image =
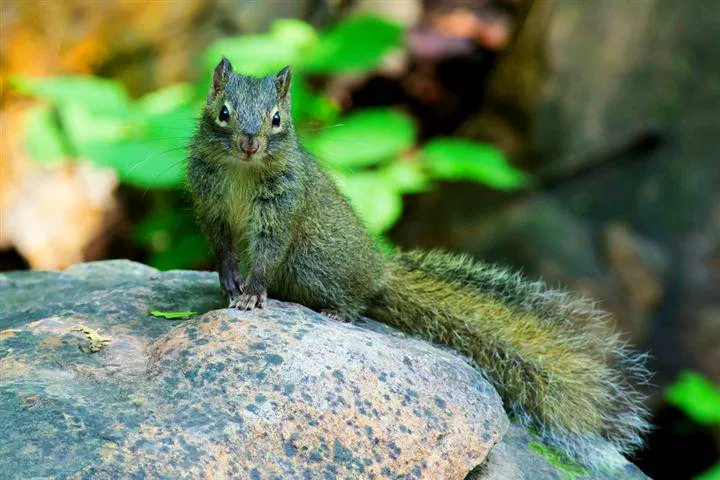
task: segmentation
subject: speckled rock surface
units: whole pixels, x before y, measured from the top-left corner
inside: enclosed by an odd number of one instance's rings
[[[472,480],[551,479],[636,479],[645,477],[627,461],[615,472],[594,475],[558,464],[521,428],[509,425],[498,396],[481,374],[457,355],[399,333],[377,322],[365,321],[356,326],[338,323],[298,305],[270,301],[267,310],[248,313],[225,309],[215,274],[184,271],[162,273],[131,261],[111,261],[77,265],[64,272],[16,272],[0,275],[0,474],[7,479],[43,478],[276,479],[464,479]],[[99,352],[88,353],[86,336],[71,329],[82,324],[113,340]],[[150,310],[202,312],[185,320],[167,320],[149,315]]]
[[[224,304],[215,274],[192,272],[161,272],[135,263],[116,261],[77,265],[63,273],[21,272],[0,275],[0,438],[0,471],[9,478],[143,478],[334,479],[388,478],[461,479],[482,460],[507,429],[508,422],[498,396],[484,378],[459,357],[421,341],[404,337],[376,324],[349,325],[335,322],[300,306],[271,301],[266,311],[248,313],[217,308]],[[113,340],[97,354],[84,352],[85,336],[70,330],[80,323]],[[165,311],[193,310],[206,313],[189,319],[172,321],[148,315],[154,309]]]

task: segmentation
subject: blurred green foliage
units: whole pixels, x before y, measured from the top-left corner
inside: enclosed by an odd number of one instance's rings
[[[145,188],[178,188],[184,181],[185,148],[189,134],[192,130],[197,109],[193,87],[189,85],[175,85],[149,94],[137,100],[131,100],[120,83],[115,81],[93,77],[55,77],[51,78],[17,78],[14,83],[19,90],[47,100],[49,104],[32,110],[28,113],[26,139],[28,150],[40,162],[53,162],[77,158],[90,160],[97,164],[114,168],[122,182]]]
[[[671,404],[682,410],[685,414],[698,423],[707,425],[720,424],[720,389],[699,373],[691,371],[684,371],[680,376],[679,380],[665,390],[665,399]]]
[[[370,16],[356,16],[345,20],[326,32],[318,32],[304,21],[289,19],[275,21],[268,33],[225,38],[212,44],[203,55],[202,71],[197,85],[181,84],[161,89],[137,99],[130,99],[120,82],[94,77],[17,78],[13,82],[19,91],[47,100],[46,104],[31,111],[27,118],[27,149],[40,163],[84,159],[113,168],[122,182],[139,188],[156,190],[181,189],[185,177],[186,146],[210,85],[211,73],[221,56],[229,57],[236,71],[257,75],[273,74],[289,63],[293,68],[293,114],[299,133],[308,149],[315,154],[337,181],[373,234],[380,236],[397,222],[402,212],[402,195],[430,189],[434,180],[473,180],[498,189],[522,188],[528,179],[507,162],[499,151],[491,146],[458,139],[440,138],[418,148],[414,120],[403,112],[387,108],[374,108],[343,115],[329,97],[308,87],[307,75],[366,72],[378,67],[387,53],[401,47],[404,32],[400,26],[386,20]],[[209,256],[209,249],[197,229],[187,208],[180,208],[182,195],[177,194],[177,205],[159,205],[136,227],[134,241],[152,251],[149,263],[160,269],[191,267]]]
[[[720,480],[720,461],[711,468],[705,472],[695,478],[694,480]]]
[[[499,150],[487,144],[482,144],[462,139],[440,138],[429,141],[422,149],[422,157],[430,175],[434,178],[446,180],[460,180],[465,179],[477,181],[498,189],[510,190],[522,187],[526,182],[525,176],[521,171],[508,167],[506,160]]]
[[[676,382],[665,389],[665,398],[668,403],[680,409],[690,418],[696,422],[705,425],[720,427],[720,389],[704,376],[696,372],[690,371],[684,371]],[[696,480],[720,480],[720,461],[711,468],[694,479]]]

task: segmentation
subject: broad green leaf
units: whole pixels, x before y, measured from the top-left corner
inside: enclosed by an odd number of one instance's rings
[[[381,233],[375,235],[374,238],[376,247],[382,252],[388,256],[393,255],[398,253],[399,247],[392,242],[386,235]]]
[[[27,150],[36,162],[46,163],[61,162],[67,159],[68,152],[63,141],[63,134],[59,128],[57,121],[53,117],[52,109],[45,106],[33,108],[27,112],[25,119],[25,143]]]
[[[91,143],[84,146],[84,153],[95,163],[113,168],[117,173],[121,182],[144,188],[181,188],[184,182],[186,162],[185,152],[178,150],[169,151],[139,140],[131,140],[114,143],[106,142]]]
[[[389,163],[377,171],[378,175],[391,184],[401,193],[419,193],[429,190],[430,183],[426,173],[422,170],[417,162],[412,162],[400,160]]]
[[[151,316],[166,318],[167,319],[182,319],[187,318],[193,316],[197,314],[197,312],[193,311],[169,312],[165,312],[157,310],[150,311]]]
[[[173,110],[157,115],[148,116],[144,120],[141,134],[136,137],[140,141],[160,150],[165,155],[170,153],[172,158],[177,158],[177,154],[187,155],[187,147],[191,139],[201,107],[194,104],[187,104]]]
[[[183,186],[187,153],[186,148],[194,125],[196,108],[192,103],[166,112],[153,115],[137,115],[132,122],[128,119],[124,121],[111,117],[104,117],[91,114],[80,106],[72,105],[63,109],[63,119],[72,140],[81,155],[88,158],[95,163],[113,168],[117,172],[121,182],[141,187],[162,188],[175,188]]]
[[[222,56],[227,57],[231,62],[235,71],[258,76],[274,74],[287,65],[291,65],[296,73],[301,69],[304,59],[312,57],[315,46],[318,41],[318,36],[312,26],[300,20],[292,19],[281,19],[274,21],[269,32],[264,34],[238,36],[221,39],[212,44],[204,53],[204,69],[198,91],[204,95],[209,89],[213,71]]]
[[[388,20],[372,16],[357,16],[343,21],[321,36],[320,40],[312,55],[306,61],[303,66],[305,70],[316,73],[355,72],[360,72],[376,68],[380,63],[383,56],[393,48],[402,45],[403,30],[401,26]]]
[[[222,56],[226,56],[231,61],[234,70],[245,74],[260,75],[266,75],[276,73],[282,68],[287,65],[296,63],[299,55],[299,49],[295,46],[290,45],[283,40],[267,35],[247,35],[222,39],[212,44],[204,54],[205,62],[205,73],[204,77],[209,88],[212,73]]]
[[[325,128],[316,135],[305,140],[305,146],[313,153],[330,165],[336,168],[353,168],[371,165],[393,157],[412,147],[415,137],[415,127],[411,119],[406,115],[391,109],[367,109],[341,119],[338,125]]]
[[[714,424],[720,424],[720,389],[699,373],[690,371],[681,372],[680,379],[665,390],[665,398],[671,404],[679,408],[687,415],[698,423],[711,425]]]
[[[369,230],[376,234],[386,231],[396,223],[402,212],[402,199],[400,193],[391,185],[373,172],[360,173],[348,176],[336,175],[336,180],[340,189],[349,199],[351,204]]]
[[[508,190],[520,188],[527,184],[527,179],[525,174],[508,163],[500,150],[492,146],[462,139],[441,138],[429,141],[422,149],[421,160],[427,168],[432,177],[443,180],[470,180],[479,182],[498,189]]]
[[[312,122],[323,124],[327,124],[333,122],[337,119],[339,112],[339,108],[330,98],[323,94],[316,94],[311,91],[302,77],[295,75],[291,83],[292,106],[292,113],[296,124],[300,130]]]
[[[97,164],[114,168],[121,182],[141,187],[171,188],[182,186],[185,173],[185,147],[188,133],[180,133],[175,129],[167,128],[163,125],[176,125],[179,120],[173,123],[171,114],[166,114],[161,117],[145,119],[136,118],[134,122],[124,119],[94,114],[80,105],[72,104],[62,107],[60,111],[63,123],[74,146],[80,155],[89,159]],[[181,130],[188,131],[193,119],[189,119],[188,123]],[[153,121],[158,122],[162,127],[153,128]],[[176,115],[187,116],[187,112]]]
[[[136,103],[136,107],[141,114],[150,115],[157,115],[172,111],[184,106],[191,102],[193,98],[194,89],[192,85],[187,83],[180,83],[154,91],[140,98]]]
[[[271,36],[285,44],[290,45],[300,50],[307,50],[315,46],[318,41],[318,35],[314,28],[309,24],[301,20],[295,19],[278,19],[273,22],[270,31]]]
[[[124,118],[94,113],[85,106],[78,103],[69,103],[59,107],[59,113],[64,128],[67,133],[72,144],[81,155],[85,155],[85,145],[101,142],[106,143],[115,142],[127,138],[132,134],[133,124],[129,121],[130,117]]]
[[[694,478],[694,480],[720,480],[720,463],[716,463],[713,467]]]
[[[15,77],[13,84],[21,91],[49,101],[57,105],[79,104],[84,106],[88,111],[122,116],[129,113],[131,103],[123,86],[117,81],[94,77],[51,77],[47,78]]]

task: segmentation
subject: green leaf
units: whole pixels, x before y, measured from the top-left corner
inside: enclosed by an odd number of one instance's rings
[[[118,175],[121,182],[141,187],[162,188],[180,188],[184,183],[186,160],[186,149],[195,121],[196,107],[192,104],[181,106],[171,111],[155,114],[137,115],[123,119],[95,114],[78,105],[69,105],[61,109],[62,120],[73,144],[81,156],[85,157],[97,164],[113,168]],[[158,107],[149,107],[149,102],[143,105],[151,110]]]
[[[414,145],[415,133],[415,127],[411,119],[406,115],[391,109],[367,109],[351,115],[342,119],[339,125],[326,128],[314,136],[305,140],[305,146],[313,153],[330,165],[336,168],[353,168],[371,165],[400,154]]]
[[[205,71],[204,78],[208,87],[209,87],[213,71],[222,56],[226,56],[231,62],[235,71],[253,75],[266,75],[276,73],[282,68],[287,65],[296,63],[300,49],[296,46],[290,45],[282,39],[275,38],[269,35],[247,35],[222,39],[211,45],[204,54],[205,62]]]
[[[158,115],[147,116],[142,125],[142,133],[136,137],[140,141],[149,144],[163,152],[177,154],[186,155],[186,148],[190,141],[201,109],[200,105],[188,104]]]
[[[379,65],[383,56],[393,48],[401,45],[403,36],[403,29],[399,24],[374,16],[357,16],[343,21],[321,36],[319,43],[303,67],[307,71],[315,73],[356,72],[371,70]]]
[[[84,151],[95,163],[113,168],[117,173],[121,182],[140,187],[159,188],[181,188],[184,182],[186,163],[185,153],[181,151],[169,151],[138,141],[125,141],[117,143],[100,142],[85,145]]]
[[[318,41],[318,36],[312,26],[300,20],[292,19],[281,19],[274,21],[269,32],[264,34],[250,35],[245,35],[221,39],[212,44],[203,54],[204,62],[204,68],[198,90],[203,96],[209,90],[213,71],[222,56],[227,57],[231,62],[235,71],[258,76],[274,74],[287,65],[291,65],[296,72],[302,67],[303,59],[312,57],[314,48]]]
[[[374,236],[375,244],[378,249],[385,254],[389,256],[397,254],[400,248],[392,242],[386,235],[381,233]]]
[[[180,83],[163,88],[150,93],[137,100],[136,107],[141,114],[148,115],[157,115],[173,111],[179,108],[187,105],[192,101],[194,89],[192,85],[187,83]]]
[[[90,110],[84,105],[77,103],[70,103],[59,106],[59,113],[63,126],[69,137],[72,144],[81,155],[85,154],[84,149],[85,145],[100,142],[115,142],[129,137],[132,132],[132,124],[128,118],[98,114]]]
[[[62,133],[50,107],[43,106],[33,108],[28,111],[25,118],[25,143],[27,150],[35,161],[43,163],[54,163],[66,161],[69,153],[66,149]]]
[[[421,159],[433,178],[444,180],[473,180],[498,189],[508,190],[520,188],[527,184],[527,179],[525,174],[508,163],[500,150],[491,146],[462,139],[441,138],[429,141],[422,149]]]
[[[428,190],[430,186],[429,178],[426,173],[422,170],[417,162],[399,160],[391,163],[378,170],[378,174],[387,182],[394,186],[400,193],[420,193]]]
[[[149,313],[153,316],[169,319],[182,319],[187,318],[193,316],[198,313],[194,311],[170,312],[165,312],[157,310],[154,310]]]
[[[284,44],[292,46],[300,51],[304,50],[306,51],[315,46],[319,39],[318,35],[314,28],[306,22],[296,19],[278,19],[273,22],[270,31],[271,36]]]
[[[30,94],[49,101],[57,105],[77,104],[82,105],[89,111],[116,115],[124,115],[129,113],[131,103],[123,86],[117,81],[88,76],[36,78],[24,77],[15,77],[13,83],[17,89],[24,93]]]
[[[339,113],[339,108],[330,98],[323,94],[316,94],[311,91],[302,76],[294,76],[291,86],[292,104],[292,112],[296,125],[301,129],[312,122],[323,124],[335,122]]]
[[[716,463],[715,465],[695,478],[694,480],[720,480],[720,463]]]
[[[702,424],[720,424],[720,389],[699,373],[690,371],[686,371],[681,373],[679,381],[665,389],[665,399],[671,404],[679,408],[687,415],[695,421]]]
[[[400,193],[392,185],[385,181],[375,171],[347,176],[336,174],[336,181],[342,193],[347,196],[351,204],[370,232],[376,234],[384,232],[394,225],[400,217],[402,212],[402,199]]]

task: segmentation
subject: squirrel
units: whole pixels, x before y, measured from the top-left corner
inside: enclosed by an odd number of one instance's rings
[[[637,384],[648,381],[644,355],[632,351],[609,326],[606,315],[591,304],[500,267],[475,262],[468,257],[442,251],[382,253],[347,200],[298,139],[291,114],[290,66],[273,75],[257,77],[236,73],[224,56],[213,72],[211,89],[189,146],[187,184],[199,224],[216,254],[220,283],[232,308],[247,310],[264,307],[267,297],[299,303],[337,320],[352,321],[362,315],[460,351],[484,369],[501,396],[509,415],[570,458],[591,469],[614,465],[620,452],[627,454],[640,447],[649,426],[645,398]]]

